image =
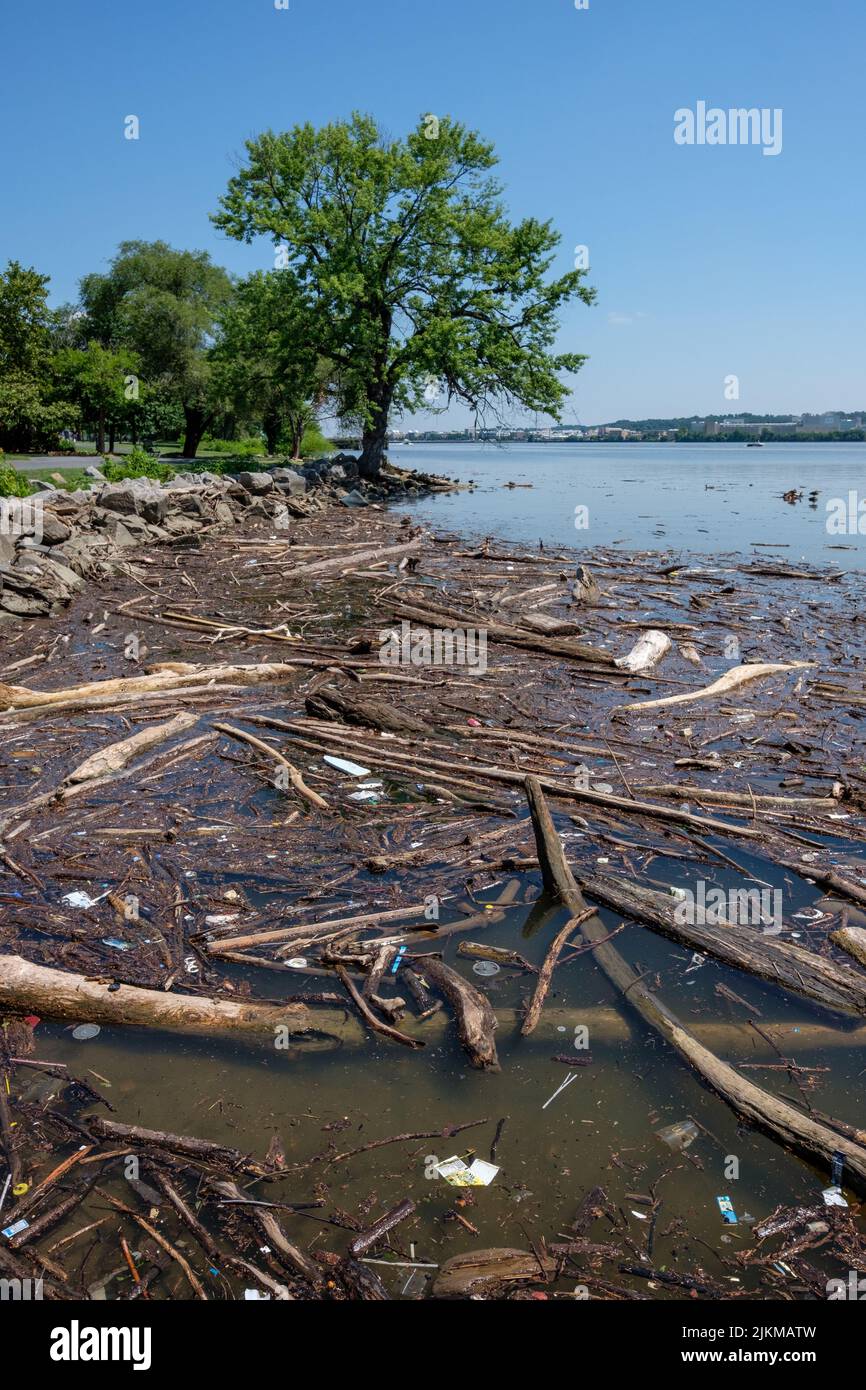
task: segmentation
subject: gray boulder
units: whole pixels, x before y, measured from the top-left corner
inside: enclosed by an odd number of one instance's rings
[[[168,497],[157,481],[145,478],[134,478],[115,483],[108,483],[100,491],[98,497],[99,505],[104,509],[124,515],[138,515],[148,522],[158,524],[162,521],[168,509]]]
[[[271,475],[275,484],[281,491],[293,496],[306,494],[307,489],[307,479],[302,473],[294,469],[286,467],[278,467],[273,469]]]
[[[274,483],[270,474],[261,472],[251,472],[245,471],[237,474],[237,481],[249,492],[256,496],[266,494],[273,489]]]
[[[42,537],[45,544],[50,545],[61,544],[71,536],[72,532],[68,525],[52,512],[45,510],[42,517]]]

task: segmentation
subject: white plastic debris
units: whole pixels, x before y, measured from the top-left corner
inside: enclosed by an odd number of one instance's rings
[[[63,896],[62,902],[70,906],[80,908],[87,910],[97,905],[99,901],[99,898],[94,899],[85,891],[73,891]]]
[[[461,1158],[456,1155],[434,1166],[434,1171],[451,1185],[462,1187],[489,1186],[500,1170],[498,1166],[476,1158],[468,1167]]]
[[[79,1025],[72,1030],[72,1037],[79,1041],[91,1040],[100,1034],[101,1030],[99,1025],[90,1023]]]
[[[371,774],[371,770],[350,761],[336,757],[332,755],[324,755],[324,761],[329,765],[342,772],[354,777],[369,777]]]
[[[826,1207],[843,1207],[847,1208],[849,1204],[843,1195],[840,1187],[836,1186],[832,1186],[822,1191],[822,1196]]]

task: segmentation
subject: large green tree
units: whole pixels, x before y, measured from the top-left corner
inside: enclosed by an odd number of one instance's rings
[[[124,417],[130,400],[130,384],[137,383],[138,357],[127,349],[111,350],[91,341],[85,348],[63,347],[55,357],[55,372],[60,392],[78,405],[84,419],[95,426],[97,451],[104,454],[106,447],[106,429],[111,426],[112,437],[118,421]]]
[[[125,348],[137,353],[146,384],[175,399],[183,410],[185,426],[182,453],[194,458],[203,435],[218,412],[220,403],[214,392],[210,355],[216,321],[232,296],[232,280],[223,269],[213,264],[207,252],[177,251],[164,242],[129,241],[121,244],[107,274],[91,274],[81,281],[81,301],[87,317],[87,335],[108,349]]]
[[[0,276],[0,447],[25,451],[54,447],[59,430],[73,421],[75,413],[73,406],[59,398],[55,389],[53,366],[53,334],[56,319],[48,305],[48,277],[11,260]]]
[[[390,411],[419,409],[437,396],[442,407],[457,397],[478,412],[518,406],[557,417],[569,391],[562,374],[576,371],[584,359],[580,354],[554,352],[558,310],[575,296],[588,303],[594,298],[577,270],[551,280],[549,273],[559,238],[549,223],[530,218],[511,224],[501,201],[501,188],[489,173],[497,162],[492,146],[454,120],[426,117],[405,140],[387,138],[371,118],[356,113],[351,120],[316,129],[308,124],[278,135],[270,131],[248,142],[245,167],[233,178],[213,220],[226,233],[245,242],[265,235],[284,248],[286,267],[316,310],[320,351],[332,361],[340,379],[342,413],[361,419],[363,435],[361,470],[367,476],[377,473],[384,451]]]
[[[237,417],[262,426],[270,455],[284,439],[294,458],[299,456],[304,431],[315,419],[315,407],[325,388],[327,371],[317,349],[318,327],[309,302],[295,276],[276,270],[256,273],[238,284],[233,298],[221,318],[219,336],[212,354],[214,378],[218,391]]]

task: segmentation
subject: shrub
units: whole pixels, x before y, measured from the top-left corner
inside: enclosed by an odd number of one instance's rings
[[[327,455],[333,451],[333,447],[331,443],[323,434],[317,424],[312,424],[305,430],[302,440],[300,453],[305,458]]]
[[[11,467],[2,467],[2,455],[0,455],[0,496],[26,497],[30,495],[32,491],[28,477],[24,474]]]
[[[261,437],[253,436],[238,440],[229,440],[211,437],[206,435],[202,440],[200,448],[205,452],[224,454],[242,458],[265,456],[267,452],[266,444]]]
[[[167,464],[162,463],[139,447],[134,447],[126,456],[117,460],[106,458],[102,467],[103,475],[110,481],[120,481],[131,478],[146,477],[164,482],[169,480],[175,476],[175,471]]]

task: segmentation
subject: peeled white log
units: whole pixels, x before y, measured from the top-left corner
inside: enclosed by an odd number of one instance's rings
[[[634,710],[656,708],[675,705],[725,694],[749,682],[778,674],[814,666],[816,662],[796,661],[787,663],[757,663],[739,666],[731,669],[713,683],[700,689],[654,700],[636,702],[620,706],[621,709]]]
[[[115,696],[119,699],[132,697],[141,693],[170,689],[179,686],[199,686],[228,681],[243,685],[285,680],[295,674],[295,667],[282,663],[259,663],[255,665],[202,665],[178,662],[157,664],[147,675],[105,680],[53,691],[35,691],[28,688],[0,683],[0,709],[17,709],[57,705],[72,699],[84,703],[91,697]]]
[[[642,635],[629,653],[625,656],[616,659],[614,664],[620,668],[636,673],[649,669],[656,665],[671,648],[671,641],[665,633],[659,630],[649,630]]]
[[[98,750],[66,776],[65,782],[72,784],[90,780],[122,769],[143,751],[169,738],[190,728],[198,722],[198,716],[190,713],[181,713],[163,724],[150,726],[127,738]]]

